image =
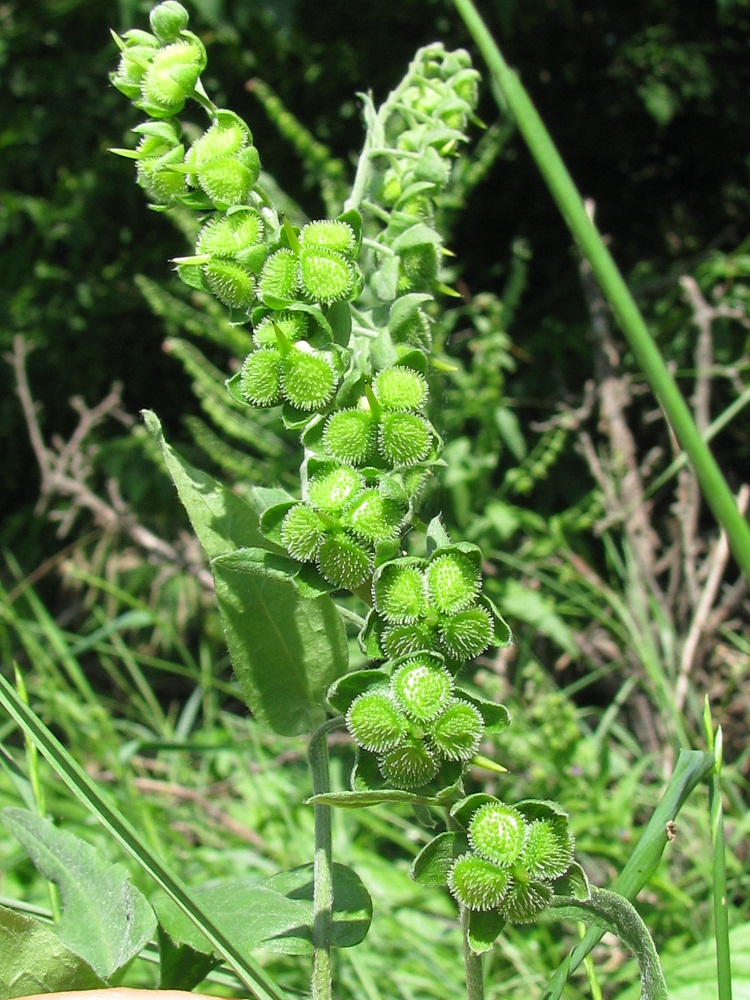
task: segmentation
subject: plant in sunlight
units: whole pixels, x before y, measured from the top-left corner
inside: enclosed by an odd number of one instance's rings
[[[480,79],[467,52],[432,43],[417,52],[402,81],[380,107],[362,96],[366,136],[349,195],[334,217],[292,225],[263,186],[260,155],[250,126],[231,110],[215,106],[201,81],[208,57],[181,4],[168,0],[151,10],[150,27],[115,36],[120,61],[110,80],[146,117],[135,129],[136,148],[114,150],[135,163],[136,180],[155,209],[195,213],[200,225],[191,252],[172,258],[183,283],[220,301],[232,322],[251,333],[251,348],[225,386],[251,423],[257,410],[272,408],[280,425],[299,440],[299,484],[291,493],[270,482],[238,494],[188,463],[168,445],[155,413],[143,414],[208,559],[233,667],[252,717],[278,735],[308,737],[315,834],[311,863],[253,884],[228,882],[189,892],[144,845],[7,684],[2,703],[164,892],[151,906],[122,874],[33,812],[15,812],[4,819],[44,875],[59,886],[63,906],[55,940],[70,972],[53,980],[70,987],[113,982],[147,939],[157,933],[168,984],[190,989],[221,959],[236,971],[253,997],[284,998],[285,991],[251,956],[257,947],[312,956],[312,1000],[336,997],[333,949],[359,945],[367,936],[373,903],[357,873],[332,860],[331,811],[407,802],[426,829],[441,828],[415,858],[411,873],[417,883],[451,894],[464,932],[467,1000],[484,997],[482,957],[508,925],[555,917],[580,920],[619,934],[639,959],[643,998],[667,997],[652,939],[631,902],[664,850],[664,815],[648,828],[629,874],[614,891],[594,889],[578,863],[565,809],[551,800],[508,801],[464,787],[469,767],[502,774],[502,764],[481,754],[483,741],[511,724],[507,709],[474,693],[462,679],[476,656],[511,642],[510,629],[484,589],[481,548],[448,535],[439,516],[423,522],[420,504],[427,482],[444,467],[442,439],[428,417],[427,403],[441,367],[433,358],[431,328],[446,287],[443,263],[447,252],[436,214],[475,117]],[[349,788],[331,788],[326,737],[336,728],[347,732],[358,750]],[[689,752],[681,761],[664,810],[669,820],[712,763],[711,755]],[[112,898],[106,941],[84,948],[73,929]],[[349,637],[355,628],[366,667],[349,670]],[[78,856],[89,859],[80,887],[74,876]],[[206,118],[201,129],[184,119],[195,111]],[[45,927],[43,949],[56,934]],[[545,995],[560,996],[560,981]]]

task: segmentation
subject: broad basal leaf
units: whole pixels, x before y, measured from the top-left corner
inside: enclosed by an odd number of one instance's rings
[[[107,985],[82,958],[65,947],[59,936],[48,926],[37,920],[0,906],[0,997],[5,998],[23,997],[35,994],[74,990],[89,990],[102,988]]]
[[[149,902],[130,884],[128,871],[121,865],[109,862],[95,848],[30,811],[9,808],[2,811],[3,821],[10,832],[18,839],[41,874],[59,888],[63,913],[56,927],[57,934],[67,947],[85,960],[98,975],[106,980],[130,962],[153,936],[157,925]]]

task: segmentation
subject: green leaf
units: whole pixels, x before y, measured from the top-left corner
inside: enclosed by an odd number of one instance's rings
[[[241,953],[200,908],[191,892],[149,847],[142,834],[133,827],[72,757],[37,715],[23,701],[10,683],[0,673],[0,705],[22,730],[50,763],[64,783],[98,820],[108,832],[135,860],[147,875],[156,882],[199,927],[257,1000],[289,1000],[287,995],[249,955]]]
[[[107,980],[125,966],[139,953],[157,929],[154,915],[147,901],[131,884],[129,873],[122,865],[109,862],[95,848],[67,832],[57,828],[48,820],[26,810],[7,808],[2,811],[3,823],[22,845],[41,874],[59,887],[63,912],[56,928],[60,938],[69,949],[84,959],[99,976]]]
[[[157,940],[159,952],[159,990],[177,990],[190,991],[207,977],[209,972],[219,964],[213,953],[207,954],[188,945],[175,943],[160,924],[157,930]]]
[[[149,411],[143,411],[143,418],[149,432],[160,446],[169,472],[195,532],[208,557],[213,558],[243,547],[260,547],[275,551],[281,551],[266,540],[260,530],[258,523],[258,513],[243,500],[212,477],[184,461],[166,442],[160,423],[156,415]]]
[[[345,715],[354,699],[374,685],[387,683],[390,675],[385,671],[368,669],[353,672],[346,674],[334,683],[328,691],[328,702],[335,711]]]
[[[91,990],[108,986],[85,961],[66,947],[52,929],[37,920],[0,906],[0,995],[5,998],[23,997],[34,994],[76,990]]]
[[[281,560],[258,548],[243,548],[215,558],[211,565],[230,655],[248,705],[258,720],[280,735],[295,735],[313,730],[321,719],[327,691],[332,682],[347,670],[348,648],[344,624],[331,598],[327,594],[312,598],[301,594],[286,560]]]
[[[241,951],[248,953],[262,946],[266,950],[287,954],[310,954],[312,950],[313,896],[313,866],[305,865],[261,881],[233,880],[195,890],[195,896],[205,911]],[[344,865],[333,864],[333,905],[332,944],[337,947],[351,947],[360,943],[367,934],[372,916],[372,903],[369,895],[357,874]],[[196,928],[166,895],[160,895],[153,901],[159,920],[173,941],[196,952],[210,953],[211,946]]]
[[[617,935],[634,954],[638,962],[641,980],[640,1000],[669,1000],[667,988],[655,946],[644,922],[631,902],[619,894],[606,890],[593,888],[591,898],[582,900],[572,897],[556,897],[552,900],[550,913],[559,918],[586,921]]]
[[[469,911],[468,918],[468,940],[471,950],[476,954],[481,954],[491,949],[495,941],[504,928],[506,922],[499,910],[491,910],[487,911]]]
[[[427,844],[420,852],[412,864],[409,875],[412,879],[421,885],[429,887],[440,888],[446,886],[449,872],[452,864],[460,850],[456,849],[457,834],[451,831],[447,831],[440,834]]]

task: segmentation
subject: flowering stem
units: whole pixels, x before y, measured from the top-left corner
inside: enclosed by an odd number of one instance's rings
[[[331,941],[333,896],[331,807],[314,803],[315,844],[313,872],[313,971],[311,985],[311,1000],[332,1000]],[[317,795],[330,790],[328,749],[326,737],[329,731],[341,725],[343,719],[339,717],[323,724],[312,734],[308,749],[308,758],[312,780],[313,794]]]
[[[485,995],[482,962],[481,956],[472,950],[469,941],[469,910],[462,906],[460,916],[463,939],[466,982],[466,994],[467,1000],[484,1000]]]

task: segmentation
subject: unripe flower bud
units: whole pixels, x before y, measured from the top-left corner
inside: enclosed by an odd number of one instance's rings
[[[149,18],[151,29],[160,42],[167,43],[175,41],[181,32],[187,28],[189,20],[188,12],[182,5],[174,0],[166,0],[152,9]]]

